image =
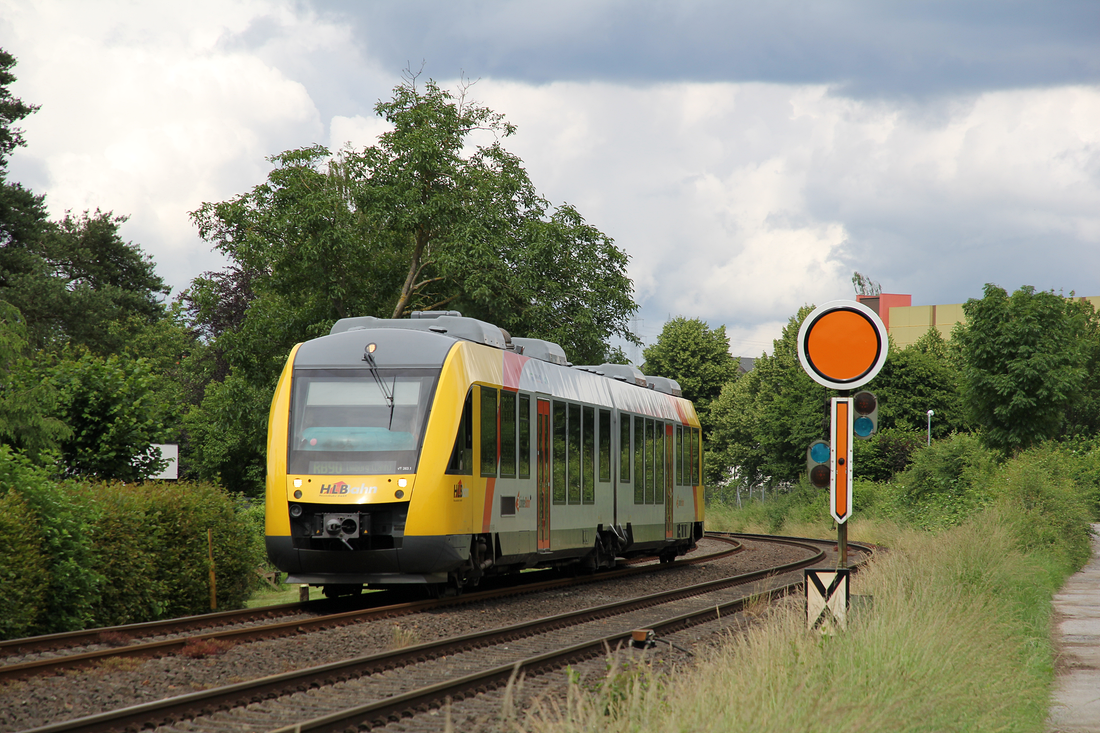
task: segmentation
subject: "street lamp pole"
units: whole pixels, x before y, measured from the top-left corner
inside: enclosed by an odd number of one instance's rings
[[[927,412],[927,420],[928,426],[927,441],[927,445],[930,446],[931,440],[931,419],[934,413],[934,410],[930,409]]]

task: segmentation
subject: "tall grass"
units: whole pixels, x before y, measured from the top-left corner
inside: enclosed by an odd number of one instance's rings
[[[830,637],[808,631],[801,598],[787,600],[746,633],[731,636],[692,670],[656,677],[651,670],[639,671],[620,652],[605,680],[576,684],[564,708],[541,707],[517,722],[515,729],[561,733],[577,731],[915,731],[1042,731],[1051,672],[1046,610],[1055,575],[1036,565],[1018,550],[1015,537],[993,510],[939,535],[904,530],[893,536],[891,552],[881,553],[866,571],[856,576],[855,591],[874,596],[873,609],[845,633]],[[1029,585],[1043,589],[1042,594],[1027,591]]]
[[[615,656],[604,679],[576,681],[564,705],[543,705],[511,719],[514,729],[550,733],[642,731],[1043,731],[1054,667],[1050,636],[1050,600],[1065,578],[1087,559],[1090,483],[1081,479],[1093,473],[1058,449],[1044,448],[993,466],[970,442],[941,449],[941,455],[926,456],[921,473],[901,475],[895,483],[864,485],[876,509],[852,520],[850,538],[889,546],[854,581],[854,592],[873,596],[873,606],[845,632],[831,637],[807,630],[802,598],[788,599],[743,633],[732,634],[694,666],[662,675],[625,651]],[[766,509],[750,507],[747,513],[718,509],[717,522],[739,531],[770,531],[774,525]],[[807,522],[804,512],[794,511],[783,533],[828,536],[835,530],[827,519]]]

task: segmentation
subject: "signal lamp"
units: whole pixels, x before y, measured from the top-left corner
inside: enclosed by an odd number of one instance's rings
[[[856,437],[867,439],[877,431],[878,415],[878,402],[876,397],[872,392],[862,391],[855,394],[853,398],[853,406],[855,413],[853,424],[853,431]]]
[[[289,508],[289,512],[291,516],[296,518],[301,516],[303,512],[303,508],[297,504],[291,504]]]
[[[829,488],[831,479],[830,458],[830,445],[828,441],[819,440],[812,442],[807,451],[807,470],[811,485],[817,488]]]

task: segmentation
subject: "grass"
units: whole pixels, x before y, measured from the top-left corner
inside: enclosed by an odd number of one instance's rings
[[[256,591],[246,602],[245,607],[250,608],[256,608],[274,605],[286,604],[300,602],[299,585],[284,585],[282,590],[267,589]],[[309,586],[309,600],[316,600],[324,598],[321,587],[317,586]]]
[[[600,684],[578,682],[563,707],[537,709],[514,723],[517,730],[551,733],[641,731],[929,731],[1043,731],[1053,670],[1050,643],[1050,599],[1065,573],[1034,555],[1023,554],[1012,528],[1013,518],[991,509],[954,528],[935,533],[904,529],[881,519],[852,524],[851,537],[891,547],[855,578],[853,592],[874,596],[874,608],[846,633],[831,638],[807,631],[802,598],[787,599],[744,634],[730,637],[693,668],[674,675],[659,676],[639,671],[624,659],[612,659],[609,677]],[[809,526],[796,533],[814,534]]]

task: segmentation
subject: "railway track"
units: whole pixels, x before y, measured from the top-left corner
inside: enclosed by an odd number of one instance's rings
[[[146,658],[178,653],[199,644],[236,644],[300,634],[339,626],[397,617],[442,608],[528,593],[540,592],[560,587],[654,572],[712,561],[741,550],[738,540],[714,536],[730,547],[721,551],[660,564],[634,565],[592,575],[525,583],[447,598],[375,605],[339,611],[331,610],[349,605],[328,601],[316,601],[273,606],[262,609],[246,609],[161,621],[4,641],[0,642],[0,654],[6,661],[0,668],[0,681],[11,680],[91,666],[116,658]]]
[[[398,717],[423,712],[442,703],[503,685],[516,674],[532,675],[606,653],[606,649],[626,642],[635,628],[649,628],[661,635],[735,613],[750,595],[758,593],[761,579],[822,562],[827,542],[769,539],[804,548],[805,554],[799,561],[750,573],[527,622],[273,676],[34,729],[35,733],[121,730],[168,724],[167,730],[271,730],[281,728],[305,731],[342,730],[350,726],[375,726]],[[766,586],[769,593],[788,593],[800,584],[800,578]],[[184,728],[172,728],[171,721],[193,718]]]

